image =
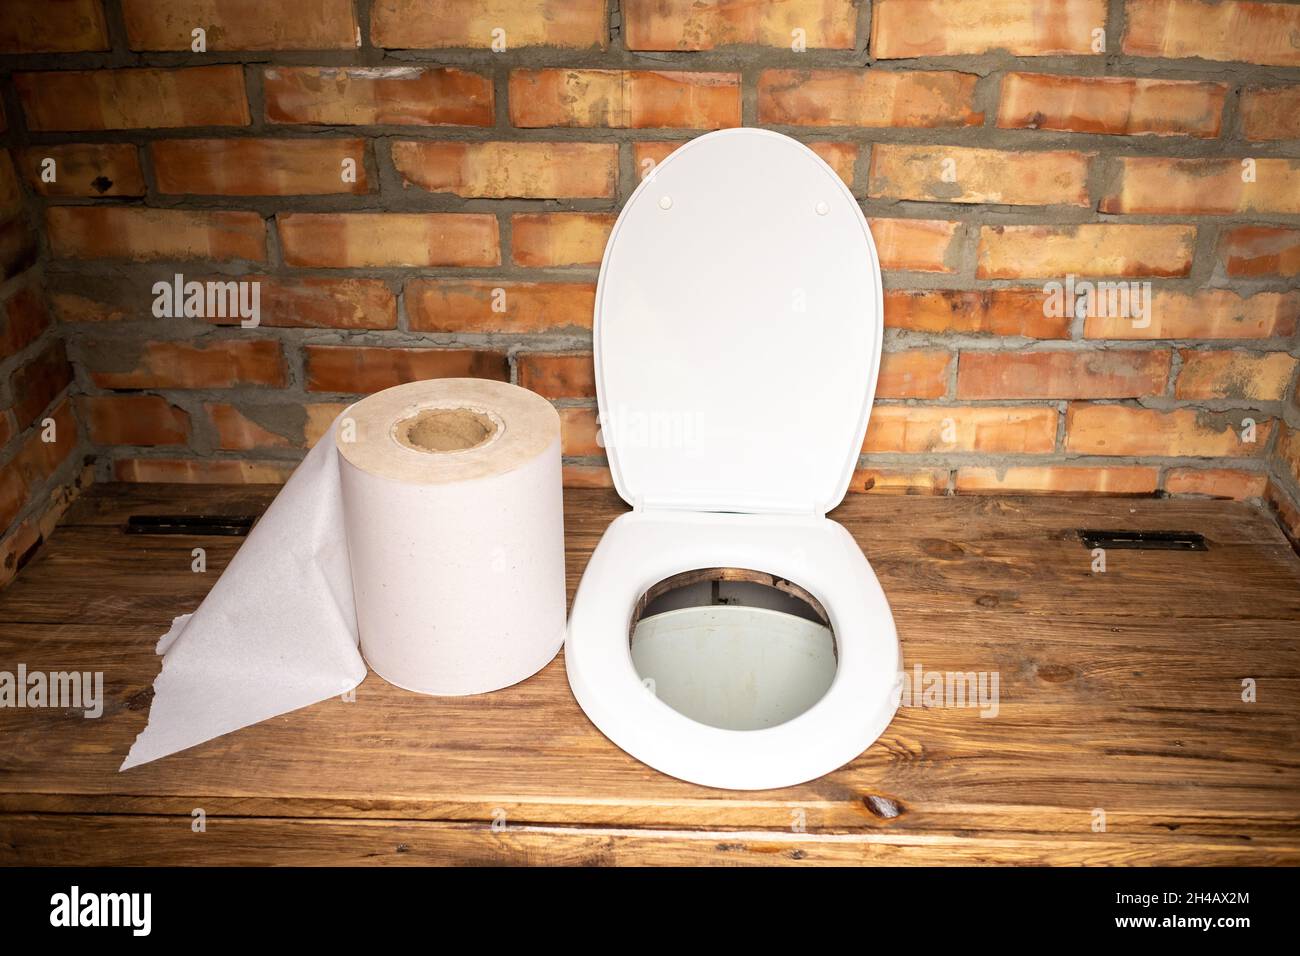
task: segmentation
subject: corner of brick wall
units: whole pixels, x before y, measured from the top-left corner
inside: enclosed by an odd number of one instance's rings
[[[80,436],[72,401],[73,372],[67,358],[66,343],[49,314],[39,256],[39,242],[7,153],[0,156],[0,588],[10,581],[49,535],[73,499],[94,477],[85,462],[90,447]]]
[[[1279,424],[1277,438],[1269,461],[1270,475],[1266,499],[1291,543],[1300,552],[1300,381],[1293,381]]]
[[[46,252],[47,296],[75,372],[74,401],[103,478],[149,481],[280,481],[349,399],[402,381],[448,374],[511,379],[554,400],[562,415],[568,484],[608,486],[595,409],[590,330],[596,272],[613,219],[642,176],[679,144],[709,129],[743,125],[771,127],[805,141],[844,179],[867,215],[884,269],[886,344],[876,402],[852,491],[913,494],[1041,492],[1199,495],[1271,501],[1296,513],[1295,394],[1300,263],[1300,54],[1288,38],[1300,33],[1300,4],[1182,0],[867,0],[697,1],[693,0],[266,0],[255,13],[211,0],[9,0],[0,36],[0,86],[10,122],[3,138]],[[152,284],[176,275],[260,281],[263,321],[255,330],[218,318],[158,318],[151,312]],[[1149,283],[1152,320],[1048,314],[1043,287],[1069,278]],[[191,52],[193,28],[206,29],[207,52]],[[54,184],[40,176],[47,159],[64,172]]]

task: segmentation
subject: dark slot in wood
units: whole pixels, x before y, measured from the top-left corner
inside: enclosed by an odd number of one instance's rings
[[[1188,531],[1136,531],[1081,529],[1077,532],[1086,548],[1149,550],[1205,551],[1209,548],[1202,534]]]
[[[246,536],[256,520],[254,515],[130,515],[124,529],[127,534],[206,536]]]

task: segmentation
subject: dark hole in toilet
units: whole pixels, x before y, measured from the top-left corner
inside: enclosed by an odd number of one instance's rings
[[[824,696],[835,676],[838,657],[836,639],[824,607],[805,587],[776,575],[744,568],[719,567],[688,570],[652,585],[635,604],[629,627],[630,654],[638,675],[659,700],[696,722],[731,730],[755,730],[776,726],[803,714]]]

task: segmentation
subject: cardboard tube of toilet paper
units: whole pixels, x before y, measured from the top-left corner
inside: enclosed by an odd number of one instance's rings
[[[565,594],[559,415],[550,403],[534,393],[506,383],[474,379],[444,379],[400,385],[363,399],[345,413],[336,430],[345,523],[361,650],[368,665],[386,681],[406,689],[432,695],[470,695],[510,686],[536,673],[556,655],[565,637]]]
[[[512,385],[466,378],[409,383],[371,396],[344,411],[294,472],[195,612],[177,616],[156,647],[163,658],[147,722],[119,769],[128,770],[262,721],[346,693],[367,676],[358,644],[377,673],[399,686],[432,694],[473,694],[522,681],[554,658],[566,627],[559,418],[549,401]]]

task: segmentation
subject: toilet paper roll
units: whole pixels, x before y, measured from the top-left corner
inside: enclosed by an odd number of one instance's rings
[[[496,689],[529,677],[556,655],[564,637],[565,603],[559,417],[548,401],[513,385],[472,379],[447,379],[405,384],[369,397],[345,410],[300,464],[195,612],[177,617],[156,648],[164,657],[147,723],[121,767],[122,771],[247,726],[350,691],[367,672],[358,645],[381,676],[402,687],[433,694],[470,694]]]
[[[393,685],[428,694],[463,695],[488,692],[526,679],[552,659],[564,641],[565,597],[559,416],[550,402],[524,389],[495,381],[460,379],[412,383],[374,394],[348,410],[337,432],[345,519],[362,654],[371,668]]]

